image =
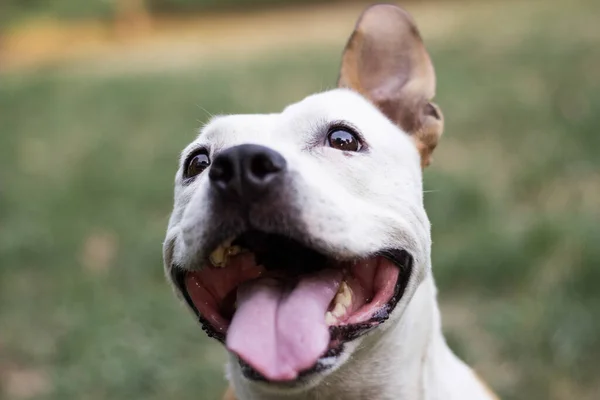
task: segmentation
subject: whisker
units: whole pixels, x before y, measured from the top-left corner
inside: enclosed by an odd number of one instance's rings
[[[202,106],[198,104],[196,104],[196,106],[206,113],[211,119],[212,117],[213,119],[214,115],[210,113],[207,109]]]

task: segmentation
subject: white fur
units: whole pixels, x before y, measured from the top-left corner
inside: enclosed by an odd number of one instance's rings
[[[347,89],[337,89],[309,97],[286,108],[282,113],[266,115],[240,115],[217,117],[204,127],[200,135],[182,153],[182,163],[188,153],[199,146],[210,148],[211,157],[225,148],[246,143],[260,144],[278,151],[285,157],[290,173],[287,182],[296,208],[309,236],[324,250],[343,257],[365,256],[385,248],[403,248],[414,257],[413,272],[406,291],[388,321],[370,333],[347,344],[342,355],[333,360],[335,367],[315,376],[305,385],[289,388],[250,381],[242,377],[238,362],[229,363],[228,372],[240,400],[263,399],[433,399],[488,399],[492,398],[470,370],[448,348],[442,335],[430,259],[430,224],[424,209],[420,157],[411,138],[391,122],[363,97]],[[170,221],[165,244],[165,264],[167,271],[174,262],[185,268],[191,266],[202,257],[201,249],[212,210],[205,204],[210,183],[205,172],[189,185],[183,185],[181,166],[175,182],[175,207]],[[346,154],[325,145],[325,136],[330,125],[341,121],[354,127],[364,138],[367,147],[362,152]]]

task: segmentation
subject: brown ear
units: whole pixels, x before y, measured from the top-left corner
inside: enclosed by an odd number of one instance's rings
[[[344,51],[338,86],[350,88],[360,93],[372,102],[391,120],[405,131],[411,135],[421,155],[421,163],[423,167],[429,165],[432,153],[443,131],[443,116],[438,106],[430,102],[435,93],[435,76],[434,69],[416,26],[409,14],[397,6],[380,4],[372,6],[365,10],[359,19]]]

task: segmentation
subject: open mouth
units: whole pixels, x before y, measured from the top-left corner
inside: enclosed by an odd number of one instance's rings
[[[255,231],[248,231],[214,249],[203,268],[189,271],[174,267],[172,273],[174,280],[191,308],[195,311],[207,334],[225,343],[228,349],[237,355],[247,377],[272,381],[292,381],[313,372],[320,371],[332,364],[329,359],[338,355],[344,344],[366,333],[386,320],[404,293],[412,268],[412,258],[405,250],[383,250],[367,258],[342,260],[327,256],[287,237]]]

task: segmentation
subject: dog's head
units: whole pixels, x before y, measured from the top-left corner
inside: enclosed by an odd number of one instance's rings
[[[164,259],[167,276],[178,294],[195,314],[206,333],[224,343],[240,364],[246,378],[294,388],[311,386],[346,362],[364,338],[399,321],[417,286],[429,272],[430,226],[423,207],[421,175],[442,132],[442,114],[431,101],[435,88],[434,71],[417,29],[409,15],[396,6],[380,5],[368,8],[360,18],[344,52],[338,89],[314,95],[290,106],[278,114],[221,116],[213,119],[183,152],[175,183],[175,203],[164,246]]]

